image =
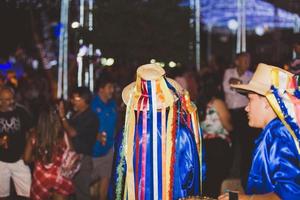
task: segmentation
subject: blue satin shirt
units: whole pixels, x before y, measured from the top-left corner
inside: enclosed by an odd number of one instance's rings
[[[255,143],[255,148],[253,156],[252,166],[249,175],[246,193],[249,194],[264,194],[272,192],[276,193],[282,200],[300,200],[300,157],[298,153],[292,136],[280,120],[276,118],[269,123],[264,129]]]
[[[196,145],[195,140],[193,134],[185,125],[181,124],[181,125],[177,132],[176,143],[176,157],[174,167],[174,171],[173,198],[178,199],[183,197],[200,195],[200,169],[204,174],[205,168],[204,166],[201,170],[199,166],[199,159]],[[146,160],[147,166],[145,184],[145,193],[144,200],[150,200],[154,199],[153,188],[153,171],[151,163],[152,163],[152,143],[153,139],[151,133],[151,126],[147,126],[147,151]],[[121,138],[117,140],[116,149],[116,156],[112,184],[110,189],[112,190],[111,199],[115,199],[115,188],[117,173],[116,165],[120,162],[120,144],[123,134],[120,135]],[[136,169],[134,165],[134,171],[135,175],[138,179],[139,190],[141,190],[141,168],[142,158],[141,153],[138,158],[134,152],[134,154],[134,162],[138,161],[138,169]],[[138,144],[140,149],[142,148],[142,118],[141,116],[137,125],[139,130],[139,141],[134,143],[134,150]],[[159,179],[158,184],[159,187],[157,199],[162,199],[162,171],[161,167],[158,168]],[[158,141],[159,147],[161,144],[161,113],[158,113],[157,119],[158,133]],[[162,162],[167,162],[159,156],[157,161],[159,166],[160,166]],[[123,172],[126,173],[126,162],[123,168]],[[160,155],[161,153],[161,148],[156,149]],[[149,114],[147,120],[150,124]]]

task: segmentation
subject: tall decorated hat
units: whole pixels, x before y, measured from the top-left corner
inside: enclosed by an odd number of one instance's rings
[[[150,169],[153,173],[153,187],[154,195],[161,192],[164,199],[169,200],[173,199],[174,164],[176,157],[176,136],[178,128],[187,115],[191,116],[185,108],[190,108],[191,111],[196,111],[192,107],[189,100],[178,83],[172,79],[167,78],[163,68],[155,64],[148,64],[140,66],[137,70],[136,81],[130,84],[123,89],[122,98],[127,107],[124,130],[120,150],[120,162],[117,167],[116,188],[116,199],[122,199],[124,195],[133,200],[148,191],[144,191],[146,179],[151,177],[146,177],[146,171]],[[198,122],[196,117],[189,117],[194,119],[194,124],[192,119],[189,128],[197,130],[193,132],[199,155],[200,154],[200,141],[201,140]],[[152,158],[150,162],[146,162],[146,157],[150,150]],[[149,151],[149,143],[147,147],[147,140],[151,140],[151,146]],[[122,171],[125,161],[126,163],[126,172]],[[141,129],[137,128],[139,122],[142,122]],[[151,133],[150,138],[146,135],[149,129]],[[158,174],[161,170],[162,177]],[[199,156],[200,162],[203,156]],[[139,184],[136,180],[142,180]],[[141,172],[136,173],[137,169]],[[157,161],[161,159],[161,163]]]

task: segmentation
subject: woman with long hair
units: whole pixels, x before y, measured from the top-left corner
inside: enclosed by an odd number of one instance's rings
[[[222,181],[225,179],[229,172],[230,164],[230,143],[229,132],[233,129],[230,120],[230,114],[223,100],[220,98],[221,94],[221,87],[219,83],[216,74],[209,72],[202,75],[199,80],[199,97],[197,102],[197,106],[199,111],[200,122],[203,133],[204,141],[204,145],[206,153],[205,159],[207,167],[206,178],[204,185],[204,194],[211,197],[216,198],[220,194],[221,186]]]
[[[64,138],[64,132],[60,118],[56,110],[55,106],[50,106],[41,112],[39,116],[35,134],[31,136],[29,143],[28,141],[27,150],[29,152],[33,152],[35,162],[33,174],[33,178],[31,190],[31,199],[36,200],[53,199],[58,200],[62,200],[66,199],[70,194],[74,192],[72,181],[60,175],[59,171],[62,164],[63,156],[64,152],[66,148],[66,142]]]

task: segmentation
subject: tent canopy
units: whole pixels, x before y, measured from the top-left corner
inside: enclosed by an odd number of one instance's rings
[[[261,0],[245,0],[246,20],[246,24],[247,30],[254,30],[258,27],[268,28],[294,28],[300,25],[300,17],[296,14],[292,13],[276,7],[272,4]],[[201,22],[207,26],[212,27],[229,29],[229,22],[237,22],[238,14],[238,5],[237,0],[200,0],[201,4]],[[180,5],[184,7],[190,7],[190,0],[184,0]]]

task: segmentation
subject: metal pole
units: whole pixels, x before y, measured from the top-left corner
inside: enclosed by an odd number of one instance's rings
[[[83,66],[83,55],[79,55],[79,53],[78,52],[77,57],[78,70],[77,73],[77,86],[80,87],[82,86]],[[85,0],[80,0],[79,11],[79,17],[80,29],[84,29],[84,10]],[[79,50],[81,47],[82,44],[83,46],[83,39],[81,38],[79,38]]]
[[[200,4],[200,0],[195,0],[195,26],[196,40],[195,39],[196,46],[195,52],[196,64],[196,68],[199,73],[200,69],[200,59],[201,61],[200,54]]]
[[[77,86],[80,87],[82,86],[82,81],[83,65],[83,60],[82,56],[77,55],[78,73],[77,71]]]
[[[80,15],[79,22],[81,27],[85,26],[84,25],[84,0],[80,0]]]
[[[189,5],[191,13],[190,12],[189,25],[190,30],[194,33],[195,21],[195,16],[194,18],[195,13],[194,12],[195,8],[194,1],[196,0],[190,0],[190,4]],[[195,53],[194,48],[195,50],[194,43],[194,34],[191,40],[190,38],[189,47],[189,61],[192,61],[193,66],[195,63],[194,59]]]
[[[207,59],[208,61],[211,57],[212,47],[211,32],[212,34],[212,26],[210,23],[208,26],[207,45]]]
[[[93,56],[93,44],[90,43],[89,46],[89,59],[90,57],[89,64],[89,87],[91,91],[94,91],[94,66],[92,58]]]
[[[61,21],[60,19],[61,27],[59,39],[59,50],[58,69],[58,81],[57,94],[57,98],[61,98],[62,96],[65,98],[66,98],[64,94],[62,94],[66,92],[65,89],[68,86],[64,87],[62,86],[65,84],[65,80],[62,79],[65,78],[64,72],[66,63],[66,61],[68,56],[64,54],[68,53],[67,52],[67,47],[64,45],[67,45],[67,42],[65,40],[69,38],[67,37],[68,31],[68,8],[69,0],[62,0],[61,3],[61,14],[60,12]]]
[[[241,22],[242,24],[241,9],[241,1],[243,0],[237,0],[237,17],[238,27],[236,37],[237,37],[236,41],[237,39],[236,44],[236,53],[240,53],[241,51],[241,36],[242,32],[241,27],[242,29]]]
[[[242,20],[242,24],[241,22],[242,30],[242,52],[246,52],[246,0],[241,0],[242,6],[242,16],[241,14]]]
[[[64,46],[63,44],[64,48],[63,68],[63,97],[66,101],[68,98],[68,24],[69,4],[69,0],[64,0],[65,2],[65,7],[64,16],[65,14],[64,23],[64,28],[65,26],[64,33],[64,37],[63,35],[64,41],[63,39]]]
[[[89,49],[89,54],[88,52],[89,58],[89,87],[91,91],[94,91],[94,72],[93,55],[93,45],[90,40]],[[89,32],[92,32],[93,30],[93,0],[89,0],[89,7],[88,24],[88,28]]]

